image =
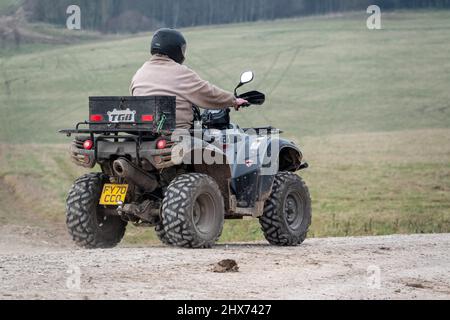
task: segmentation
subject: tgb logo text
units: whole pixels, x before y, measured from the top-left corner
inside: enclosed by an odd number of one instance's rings
[[[135,119],[136,111],[133,111],[128,108],[129,109],[124,110],[120,110],[114,109],[113,111],[107,112],[109,118],[109,122],[114,123],[123,123],[123,122],[127,123],[131,123],[135,122]]]

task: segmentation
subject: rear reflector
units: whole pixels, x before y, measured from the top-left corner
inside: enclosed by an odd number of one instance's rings
[[[87,150],[91,150],[93,148],[94,144],[92,140],[86,140],[83,144],[84,149]]]
[[[154,118],[153,115],[142,115],[142,122],[153,122]]]
[[[157,143],[157,149],[161,150],[166,148],[167,144],[167,141],[165,140],[159,140]]]
[[[101,122],[103,120],[103,116],[99,114],[95,114],[90,116],[90,121],[93,122]]]

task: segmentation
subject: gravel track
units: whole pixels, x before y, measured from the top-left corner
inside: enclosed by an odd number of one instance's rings
[[[0,227],[0,299],[321,299],[450,299],[450,234],[392,236],[307,239],[302,246],[285,248],[269,246],[265,243],[254,243],[219,245],[213,249],[201,250],[178,249],[162,246],[142,247],[120,247],[108,250],[81,250],[47,234],[43,234],[33,229],[25,230]],[[229,273],[212,273],[213,265],[224,259],[233,259],[239,264],[239,272]]]

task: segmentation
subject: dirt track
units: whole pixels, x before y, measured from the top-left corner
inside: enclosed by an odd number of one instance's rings
[[[450,234],[347,238],[308,239],[303,246],[295,248],[280,248],[268,246],[264,243],[220,245],[213,250],[182,250],[160,246],[141,248],[120,248],[109,250],[81,250],[68,245],[55,245],[51,235],[41,234],[33,229],[25,230],[0,227],[0,299],[210,299],[378,299],[450,299]],[[238,273],[212,273],[212,264],[227,258],[236,260],[240,268]],[[80,288],[77,288],[77,271],[80,272]]]

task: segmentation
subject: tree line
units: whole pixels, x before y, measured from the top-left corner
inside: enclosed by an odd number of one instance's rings
[[[25,0],[24,7],[30,20],[65,25],[67,17],[66,10],[69,5],[75,4],[81,8],[82,29],[91,29],[109,33],[126,32],[135,32],[154,29],[160,27],[184,27],[202,25],[220,24],[266,20],[318,14],[323,14],[355,10],[364,10],[370,5],[374,4],[378,5],[384,10],[407,8],[450,8],[450,0],[187,0],[64,0]]]

